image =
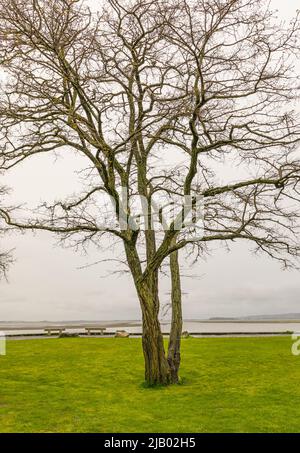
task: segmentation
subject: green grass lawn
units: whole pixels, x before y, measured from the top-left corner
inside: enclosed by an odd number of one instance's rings
[[[184,384],[163,388],[145,388],[143,384],[143,361],[140,339],[112,339],[86,338],[13,341],[7,341],[7,356],[0,356],[0,432],[295,432],[300,431],[300,357],[291,355],[291,337],[271,338],[231,338],[185,339],[182,343],[183,356],[181,374]]]

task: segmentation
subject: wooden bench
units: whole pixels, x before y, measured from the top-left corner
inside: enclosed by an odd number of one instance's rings
[[[100,335],[103,335],[105,330],[107,329],[104,327],[85,327],[85,331],[87,332],[87,335],[90,335],[92,331],[93,332],[95,333],[100,332]]]
[[[51,333],[56,333],[60,335],[60,334],[66,330],[65,328],[61,327],[48,327],[44,329],[44,330],[47,334],[51,336],[53,334]]]

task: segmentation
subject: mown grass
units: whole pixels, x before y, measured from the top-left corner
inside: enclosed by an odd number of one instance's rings
[[[7,342],[7,356],[0,356],[0,432],[295,432],[300,431],[300,357],[291,355],[291,339],[287,337],[271,338],[229,338],[189,339],[183,340],[182,349],[183,355],[181,375],[184,384],[163,388],[146,388],[143,384],[143,361],[140,339],[111,339],[87,338],[11,341]]]

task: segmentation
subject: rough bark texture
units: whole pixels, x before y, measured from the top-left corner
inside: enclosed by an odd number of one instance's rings
[[[180,354],[180,350],[182,327],[182,301],[181,292],[180,271],[178,257],[178,250],[170,255],[171,284],[172,318],[171,327],[168,350],[168,363],[170,368],[171,380],[172,383],[179,383],[179,370],[181,357]]]
[[[159,302],[157,278],[157,272],[152,274],[145,280],[142,279],[142,273],[140,261],[135,247],[131,245],[126,245],[125,247],[128,263],[131,271],[141,307],[143,319],[143,331],[142,342],[145,365],[145,380],[148,385],[165,385],[171,383],[170,371],[164,347],[163,338],[161,331],[159,319]]]
[[[143,314],[143,334],[142,341],[145,364],[145,380],[148,385],[165,385],[171,383],[170,371],[164,348],[163,338],[156,310],[149,304],[142,306]]]

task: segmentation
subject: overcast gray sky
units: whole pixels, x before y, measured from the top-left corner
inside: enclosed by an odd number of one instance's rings
[[[134,289],[129,275],[116,276],[107,274],[114,269],[113,263],[105,263],[83,269],[78,269],[86,264],[114,256],[112,252],[90,248],[88,256],[55,246],[56,238],[47,233],[35,234],[27,233],[23,235],[12,234],[0,243],[1,248],[15,248],[14,254],[16,261],[9,274],[9,283],[0,282],[0,320],[80,320],[136,319],[140,318],[140,311]],[[235,243],[229,254],[215,245],[214,251],[206,261],[200,261],[191,270],[185,265],[184,274],[193,274],[197,279],[183,277],[184,303],[184,318],[201,318],[216,316],[294,312],[300,312],[300,274],[296,271],[282,271],[279,264],[268,259],[253,257],[245,244]],[[14,189],[11,200],[19,202],[27,201],[28,206],[33,206],[45,200],[59,198],[64,194],[71,194],[76,191],[78,176],[75,172],[82,167],[82,160],[71,153],[65,158],[56,160],[48,156],[40,156],[25,163],[12,171],[3,181]],[[296,0],[272,0],[273,6],[279,9],[279,16],[287,18],[295,12],[297,5]],[[168,302],[168,282],[162,278],[162,303]]]

